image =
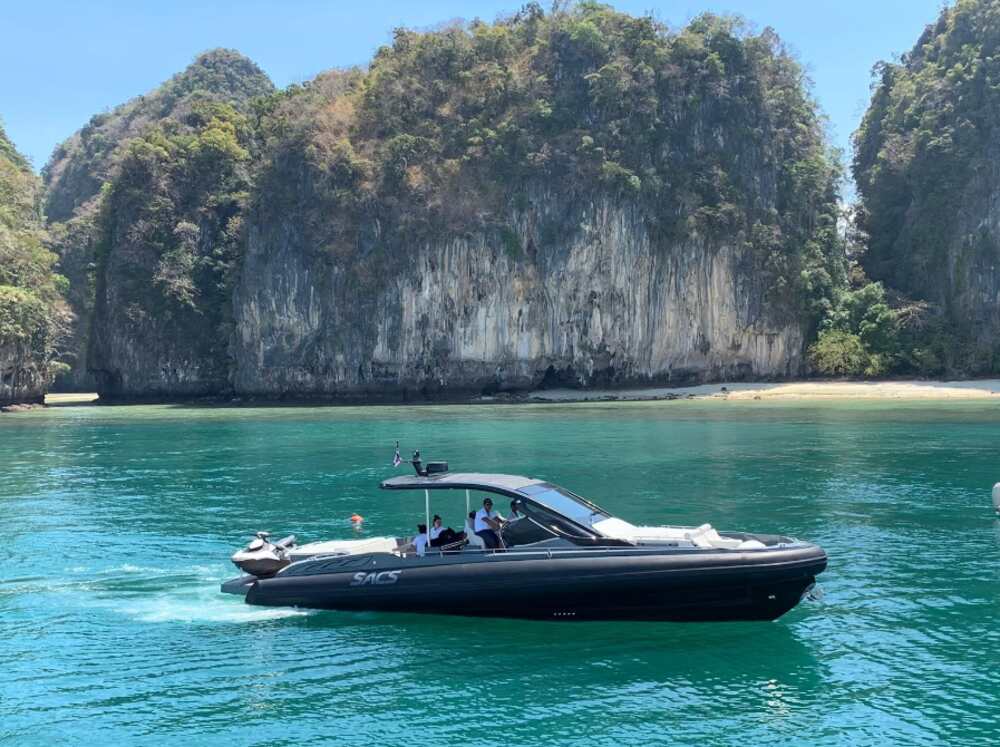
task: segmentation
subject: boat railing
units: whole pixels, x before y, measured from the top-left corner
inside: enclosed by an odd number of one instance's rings
[[[658,552],[662,552],[663,546],[658,547],[650,546],[610,546],[604,547],[537,549],[506,548],[488,549],[467,547],[460,550],[447,551],[436,548],[426,550],[424,554],[420,555],[414,551],[405,553],[395,552],[402,558],[432,557],[456,557],[474,555],[483,555],[503,557],[518,556],[535,556],[544,557],[563,556],[573,554],[580,554],[636,552],[646,554]],[[687,547],[670,548],[682,550],[697,550],[702,549],[693,546]]]

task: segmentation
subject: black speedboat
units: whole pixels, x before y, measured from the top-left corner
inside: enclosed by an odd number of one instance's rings
[[[467,508],[485,495],[501,496],[514,504],[522,518],[506,524],[501,532],[502,548],[494,550],[473,546],[476,535],[449,547],[429,548],[420,554],[406,538],[387,537],[296,545],[291,537],[272,546],[263,533],[232,560],[248,573],[223,584],[222,591],[243,594],[248,604],[346,610],[394,611],[557,620],[651,620],[674,621],[773,620],[791,609],[815,586],[815,577],[827,567],[827,557],[821,546],[779,535],[717,531],[711,527],[633,526],[568,490],[539,479],[510,475],[447,472],[447,463],[430,463],[425,467],[415,458],[416,474],[384,480],[382,490],[424,490],[428,519],[431,490],[465,491]]]

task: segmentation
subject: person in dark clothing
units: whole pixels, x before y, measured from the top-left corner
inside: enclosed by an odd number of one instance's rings
[[[435,547],[446,546],[465,539],[465,532],[456,532],[450,527],[446,528],[442,527],[442,519],[438,514],[433,517],[430,533],[430,546]]]

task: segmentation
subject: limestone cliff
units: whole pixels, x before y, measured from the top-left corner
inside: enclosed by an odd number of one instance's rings
[[[233,50],[215,49],[200,55],[189,67],[154,90],[122,104],[111,111],[96,115],[79,131],[57,147],[42,173],[45,183],[45,208],[53,246],[59,257],[60,268],[70,281],[69,299],[75,315],[69,345],[63,357],[70,367],[57,380],[56,389],[92,391],[96,386],[88,357],[92,328],[109,329],[107,320],[94,321],[97,288],[105,280],[98,265],[105,251],[116,249],[107,245],[109,225],[115,220],[103,212],[101,187],[113,184],[131,143],[154,132],[184,128],[198,108],[214,102],[227,103],[242,111],[248,108],[253,98],[274,92],[269,78],[251,61]],[[127,299],[121,311],[135,301]],[[104,268],[118,266],[115,260]],[[117,285],[117,279],[111,278],[110,285]]]
[[[1000,139],[1000,39],[996,33],[1000,10],[998,0],[962,0],[942,10],[937,22],[928,26],[912,50],[897,62],[879,64],[870,107],[855,138],[854,172],[862,202],[860,227],[869,234],[868,251],[862,259],[867,274],[929,307],[930,315],[918,337],[918,367],[931,374],[981,375],[1000,371]]]
[[[747,35],[734,21],[703,16],[678,33],[593,3],[546,15],[533,4],[511,18],[423,33],[400,30],[366,70],[330,72],[257,102],[251,112],[201,106],[132,140],[124,149],[102,199],[89,365],[104,397],[131,399],[243,394],[267,397],[397,398],[440,397],[553,385],[612,385],[794,375],[800,370],[803,348],[844,272],[844,255],[836,232],[837,176],[799,69],[771,31]]]
[[[517,226],[521,245],[541,247],[532,258],[512,258],[501,240],[482,236],[453,238],[418,248],[418,259],[407,272],[398,274],[376,298],[360,299],[352,282],[334,266],[312,263],[288,225],[253,233],[236,299],[235,390],[240,393],[260,395],[411,396],[490,392],[550,385],[622,385],[649,382],[683,383],[724,378],[772,378],[793,375],[800,368],[804,330],[800,321],[770,317],[762,307],[762,292],[746,274],[747,258],[739,249],[695,239],[675,246],[668,255],[657,251],[636,208],[604,199],[582,211],[577,231],[564,243],[545,246],[534,228],[535,211],[520,216]],[[539,196],[538,212],[561,210],[558,194]]]

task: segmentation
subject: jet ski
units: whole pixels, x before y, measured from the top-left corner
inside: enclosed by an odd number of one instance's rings
[[[223,583],[222,591],[244,595],[246,604],[324,609],[424,613],[566,621],[607,620],[697,621],[772,620],[788,612],[815,588],[816,577],[827,568],[827,555],[819,545],[778,534],[719,531],[707,523],[697,527],[632,525],[583,497],[543,479],[515,475],[449,472],[447,462],[424,463],[414,455],[415,474],[390,478],[380,484],[381,489],[424,492],[427,527],[430,523],[430,497],[433,491],[464,491],[467,509],[487,496],[511,502],[520,518],[504,524],[497,535],[497,548],[489,548],[470,530],[461,541],[444,547],[424,547],[403,536],[296,544],[288,538],[272,545],[263,535],[232,557],[244,575]]]

